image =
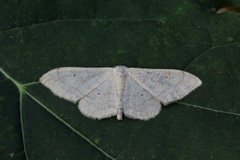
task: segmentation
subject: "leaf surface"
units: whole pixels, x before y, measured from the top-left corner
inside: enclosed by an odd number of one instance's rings
[[[44,0],[35,2],[25,1],[21,3],[9,2],[1,2],[0,9],[0,126],[0,159],[27,159],[31,160],[46,159],[94,159],[170,159],[191,159],[195,160],[206,159],[223,160],[227,159],[238,160],[240,156],[240,104],[239,100],[240,78],[240,29],[240,18],[238,13],[229,13],[218,15],[211,9],[218,5],[211,2],[202,0],[197,2],[192,0],[182,1],[92,1],[84,0],[76,2],[60,0],[55,3]],[[198,89],[182,100],[165,107],[156,118],[146,121],[142,121],[125,118],[122,122],[118,122],[115,117],[99,121],[86,118],[78,111],[77,106],[55,96],[38,82],[41,75],[54,68],[67,66],[84,67],[112,67],[117,65],[125,65],[129,67],[173,69],[185,70],[199,77],[203,83]]]

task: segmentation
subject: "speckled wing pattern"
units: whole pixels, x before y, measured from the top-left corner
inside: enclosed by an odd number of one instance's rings
[[[157,69],[126,68],[126,74],[124,71],[125,86],[122,98],[117,95],[116,78],[116,74],[114,74],[114,68],[88,68],[66,67],[61,68],[53,69],[45,74],[40,78],[40,82],[58,96],[74,103],[79,103],[78,107],[81,113],[90,118],[99,119],[105,118],[117,115],[117,108],[116,104],[121,101],[123,104],[123,112],[125,116],[136,119],[147,120],[156,116],[161,110],[161,104],[166,105],[181,99],[202,84],[201,80],[189,73],[179,70]]]
[[[88,117],[96,119],[100,119],[110,117],[116,115],[117,111],[116,106],[117,97],[116,95],[115,86],[113,74],[113,68],[89,68],[67,67],[63,67],[61,68],[57,68],[50,71],[45,74],[40,78],[40,82],[45,86],[51,90],[54,94],[71,102],[75,103],[79,102],[78,107],[81,113]]]

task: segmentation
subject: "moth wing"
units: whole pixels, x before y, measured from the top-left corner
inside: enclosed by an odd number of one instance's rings
[[[168,103],[174,102],[181,99],[187,95],[201,85],[201,80],[195,76],[187,72],[178,70],[158,69],[145,69],[133,68],[129,68],[129,70],[128,75],[131,77],[140,85],[152,95],[158,99],[165,105],[170,104]]]
[[[115,82],[115,77],[111,77],[95,88],[88,94],[82,98],[79,102],[78,107],[81,113],[88,117],[96,119],[100,119],[107,118],[112,116],[117,115],[117,96]]]
[[[64,67],[60,68],[57,68],[50,71],[45,74],[40,78],[40,82],[45,86],[48,88],[56,95],[67,100],[75,103],[90,92],[95,88],[111,77],[113,70],[112,68],[88,68],[68,67]]]
[[[124,115],[130,118],[145,120],[147,120],[154,117],[159,113],[161,109],[161,105],[160,101],[145,89],[131,77],[127,75],[126,80],[126,89],[124,95],[124,105],[123,112],[124,110]]]

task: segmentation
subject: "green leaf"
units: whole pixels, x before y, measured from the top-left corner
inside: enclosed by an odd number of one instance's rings
[[[240,18],[238,13],[229,13],[217,15],[211,10],[218,5],[205,0],[197,1],[97,1],[82,0],[77,2],[63,0],[51,2],[46,0],[36,1],[29,1],[25,0],[20,3],[7,1],[0,2],[0,116],[0,159],[27,159],[31,160],[46,159],[77,159],[98,159],[177,159],[191,159],[195,160],[204,159],[223,160],[227,159],[238,160],[240,156],[240,65],[239,61],[240,57]],[[165,107],[157,117],[148,121],[142,121],[125,118],[122,122],[118,122],[115,117],[98,121],[87,118],[78,111],[77,106],[55,96],[38,82],[40,76],[51,69],[64,66],[87,67],[111,67],[117,65],[125,65],[131,67],[181,69],[189,72],[199,77],[203,83],[198,89],[182,100]]]

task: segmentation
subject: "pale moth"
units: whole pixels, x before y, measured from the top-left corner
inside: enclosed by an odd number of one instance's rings
[[[101,119],[116,116],[118,120],[122,120],[123,113],[126,117],[143,120],[148,120],[156,116],[161,111],[162,105],[167,105],[181,99],[201,85],[201,80],[195,76],[185,71],[168,69],[152,69],[132,68],[128,68],[124,66],[117,66],[113,68],[89,68],[67,67],[56,68],[43,75],[40,79],[41,83],[52,91],[55,95],[74,103],[78,103],[78,107],[81,113],[86,116],[95,119]]]

